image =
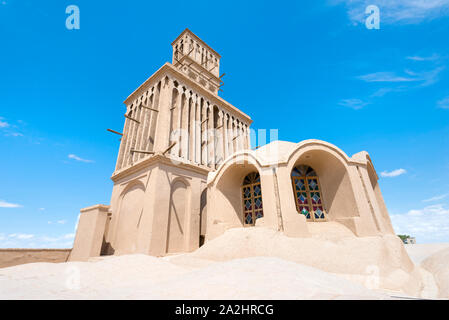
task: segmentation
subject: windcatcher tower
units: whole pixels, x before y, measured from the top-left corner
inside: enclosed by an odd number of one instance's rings
[[[172,63],[166,63],[131,94],[125,101],[124,127],[115,170],[111,178],[114,183],[110,206],[96,206],[83,209],[71,259],[81,259],[89,251],[88,255],[111,254],[145,253],[158,256],[171,253],[192,251],[198,247],[206,232],[206,214],[205,210],[207,174],[217,168],[224,160],[235,152],[249,147],[249,127],[252,121],[247,115],[218,96],[222,82],[220,76],[220,55],[192,32],[186,28],[173,43]]]

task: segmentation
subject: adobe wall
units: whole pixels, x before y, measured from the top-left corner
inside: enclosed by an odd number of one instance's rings
[[[72,249],[0,249],[0,268],[4,268],[28,263],[35,263],[40,262],[57,263],[66,262]]]

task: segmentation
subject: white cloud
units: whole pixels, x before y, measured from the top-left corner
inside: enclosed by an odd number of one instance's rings
[[[439,59],[441,57],[437,54],[432,54],[434,55],[426,57],[420,56],[412,56],[406,57],[407,59],[415,61],[434,61]]]
[[[382,97],[391,92],[397,92],[402,90],[398,88],[381,88],[377,90],[369,97]]]
[[[0,234],[0,248],[71,248],[73,245],[74,233],[64,234],[58,236],[36,235],[21,233],[14,233],[7,236]]]
[[[3,200],[0,200],[0,208],[15,208],[22,207],[22,205],[11,203],[7,202]]]
[[[370,104],[359,99],[344,99],[339,102],[339,105],[357,110],[361,109],[367,105]]]
[[[5,122],[5,118],[1,117],[0,118],[0,129],[4,129],[4,136],[21,137],[25,135],[21,134],[23,133],[17,132],[18,127],[9,123],[6,120]],[[13,130],[15,131],[12,131]]]
[[[405,70],[403,75],[398,75],[394,72],[377,72],[364,75],[357,77],[359,79],[366,82],[375,82],[398,83],[403,83],[420,82],[420,86],[427,86],[437,82],[438,80],[438,76],[444,68],[442,66],[437,68],[429,71],[421,72],[417,73],[410,70]]]
[[[444,199],[448,196],[449,196],[449,193],[445,194],[444,194],[436,196],[433,197],[428,199],[422,200],[424,202],[431,202],[438,201]]]
[[[9,123],[5,122],[7,121],[2,121],[3,118],[0,118],[0,128],[4,128],[9,127]]]
[[[449,109],[449,96],[439,101],[438,101],[437,105],[438,103],[438,108],[445,109]]]
[[[396,177],[404,174],[408,172],[406,170],[401,168],[402,169],[397,169],[389,172],[387,171],[383,171],[381,174],[382,177]]]
[[[419,81],[419,79],[409,77],[405,76],[399,76],[392,72],[378,72],[374,73],[363,75],[357,78],[366,82],[410,82]]]
[[[24,136],[22,133],[16,132],[8,132],[10,133],[6,133],[5,136],[21,137]]]
[[[60,220],[56,221],[48,221],[48,224],[64,224],[68,221],[64,220]]]
[[[368,5],[377,5],[380,10],[380,18],[381,26],[384,24],[415,24],[435,19],[446,16],[449,16],[449,1],[445,0],[329,0],[330,4],[344,4],[347,9],[347,13],[351,21],[355,24],[364,24],[366,19],[369,15],[365,14],[365,10]]]
[[[395,214],[390,216],[392,223],[397,234],[406,234],[416,238],[418,243],[441,242],[449,242],[449,209],[445,207],[441,204],[437,204],[420,209],[411,210],[404,214]]]
[[[13,238],[21,240],[25,240],[29,239],[34,238],[34,235],[32,234],[12,234],[8,235],[9,238]]]
[[[74,154],[70,154],[69,153],[68,158],[73,159],[77,161],[89,163],[95,162],[93,160],[89,160],[81,158]]]

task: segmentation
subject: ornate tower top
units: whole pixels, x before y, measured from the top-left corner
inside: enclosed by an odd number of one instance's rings
[[[176,39],[172,44],[173,50],[173,55],[172,64],[190,78],[208,90],[218,95],[219,86],[222,82],[219,76],[219,69],[221,56],[197,36],[188,29],[185,29]]]

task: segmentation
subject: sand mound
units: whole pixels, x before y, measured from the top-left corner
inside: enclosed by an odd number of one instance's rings
[[[176,265],[165,259],[139,255],[109,257],[86,262],[52,264],[48,263],[39,263],[0,269],[0,299],[252,299],[388,299],[389,296],[371,291],[360,285],[316,269],[279,259],[262,257],[242,259],[219,263],[208,262],[189,258],[186,267],[181,267],[180,262]]]
[[[429,244],[409,244],[405,245],[405,248],[409,256],[413,262],[417,265],[421,264],[421,262],[435,253],[442,250],[442,249],[449,248],[449,243],[433,243]]]
[[[439,291],[433,277],[438,281],[441,297],[449,297],[449,275],[448,271],[449,249],[440,251],[424,260],[421,268],[414,267],[398,237],[392,236],[357,238],[341,224],[323,223],[310,225],[312,238],[289,238],[278,232],[262,227],[234,229],[229,230],[223,235],[207,243],[195,252],[159,258],[143,255],[116,256],[95,258],[87,262],[73,262],[56,264],[38,263],[0,269],[0,299],[387,299],[393,296],[419,296],[429,298],[437,297]],[[424,246],[415,250],[415,258],[424,259]]]
[[[311,229],[313,236],[309,238],[289,238],[280,233],[270,229],[260,227],[250,228],[230,229],[223,235],[207,243],[191,255],[197,258],[216,261],[223,261],[260,256],[275,257],[316,268],[326,272],[342,275],[349,279],[354,280],[371,288],[377,288],[400,291],[415,296],[419,295],[422,289],[421,276],[409,258],[400,239],[396,236],[370,237],[358,238],[342,225],[334,226],[329,223],[315,224]]]
[[[439,298],[449,298],[449,248],[446,248],[435,253],[429,257],[424,260],[421,265],[422,267],[432,273],[434,277],[439,290]]]
[[[158,284],[154,289],[161,293],[161,288],[165,288],[164,297],[173,297],[181,299],[297,299],[383,299],[388,298],[388,296],[373,292],[360,285],[322,271],[302,265],[275,258],[261,257],[240,259],[219,263],[214,263],[205,268],[194,271],[172,280]]]
[[[17,299],[79,299],[98,297],[107,297],[109,289],[132,286],[141,282],[150,284],[156,281],[163,281],[186,272],[187,270],[158,258],[145,255],[133,255],[129,256],[115,256],[104,258],[91,262],[49,263],[35,263],[0,269],[0,298]]]

